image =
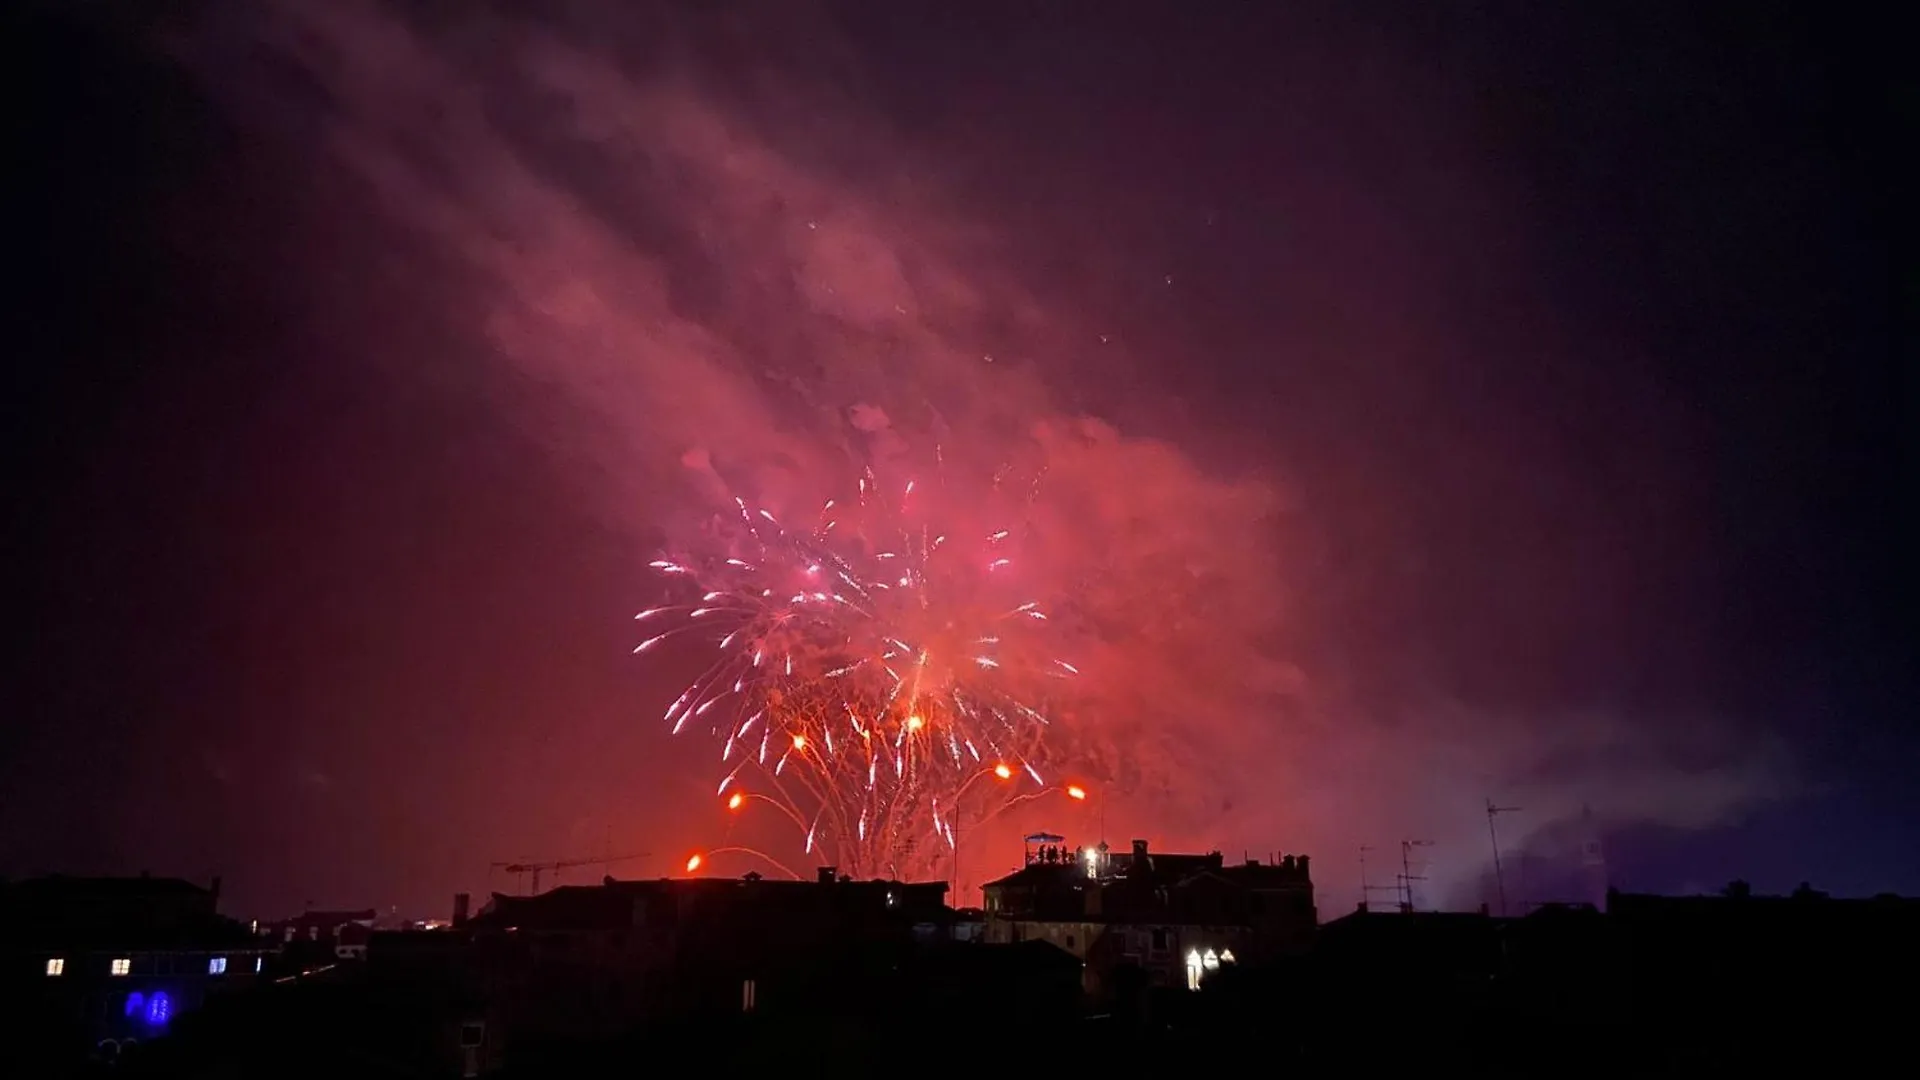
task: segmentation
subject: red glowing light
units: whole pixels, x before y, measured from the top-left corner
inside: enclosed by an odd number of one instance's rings
[[[686,870],[689,874],[695,871],[702,865],[702,856],[697,853],[689,857],[685,865]]]
[[[1003,780],[1010,779],[1013,774],[1012,770],[1007,764],[997,764],[994,768],[994,775]]]
[[[1069,785],[1066,789],[1066,794],[1071,798],[1077,800],[1084,800],[1088,797],[1085,789],[1077,785]]]

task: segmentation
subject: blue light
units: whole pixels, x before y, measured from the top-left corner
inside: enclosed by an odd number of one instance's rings
[[[146,1019],[149,1025],[155,1027],[164,1027],[170,1019],[171,1007],[170,997],[165,991],[154,992],[148,1004]]]
[[[124,1015],[128,1017],[135,1017],[141,1015],[145,1008],[145,998],[142,993],[136,991],[127,996],[124,1007]]]

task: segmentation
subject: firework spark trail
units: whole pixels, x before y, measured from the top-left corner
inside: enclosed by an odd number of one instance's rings
[[[1039,601],[1021,593],[1018,533],[1003,523],[979,530],[939,527],[936,501],[947,489],[908,480],[884,493],[878,476],[868,468],[849,503],[827,502],[812,522],[790,527],[769,511],[736,498],[724,551],[651,563],[689,599],[638,613],[649,632],[636,654],[679,637],[706,637],[718,654],[667,710],[664,718],[674,733],[703,725],[721,744],[722,795],[748,771],[804,834],[804,849],[861,876],[896,873],[916,858],[928,838],[953,847],[955,823],[969,788],[984,775],[1018,787],[1026,778],[1046,791],[1038,764],[1048,719],[1042,702],[1077,670],[1045,649],[1046,614]],[[1032,790],[1006,795],[1008,804],[1032,797]]]

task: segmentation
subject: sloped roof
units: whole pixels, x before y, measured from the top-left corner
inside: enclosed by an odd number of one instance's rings
[[[37,949],[143,949],[235,947],[255,940],[244,926],[216,914],[211,890],[178,878],[104,878],[55,876],[0,885],[0,938],[21,947]]]
[[[599,885],[561,886],[535,896],[513,896],[495,893],[471,923],[478,929],[518,927],[531,930],[582,930],[634,924],[643,911],[670,919],[717,902],[729,907],[765,905],[771,909],[823,912],[834,909],[852,910],[882,904],[902,915],[923,915],[930,907],[942,904],[947,882],[849,881],[809,882],[735,878],[681,878],[626,881],[609,878]],[[887,902],[894,897],[899,907]]]

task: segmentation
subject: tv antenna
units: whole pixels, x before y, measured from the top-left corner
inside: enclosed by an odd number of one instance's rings
[[[1506,917],[1508,913],[1507,899],[1505,894],[1502,862],[1496,827],[1496,818],[1499,814],[1520,812],[1522,808],[1515,806],[1497,806],[1490,797],[1484,801],[1496,879],[1496,885],[1501,917]]]
[[[1368,877],[1366,853],[1376,849],[1368,845],[1362,845],[1358,848],[1361,892],[1361,905],[1364,910],[1370,902],[1371,895],[1376,892],[1393,891],[1398,891],[1398,886],[1378,885],[1371,884]]]
[[[1403,913],[1411,914],[1414,910],[1414,882],[1427,880],[1424,875],[1413,875],[1410,868],[1411,854],[1414,848],[1435,846],[1432,840],[1403,840],[1401,841],[1402,873],[1398,876],[1404,891],[1404,898],[1402,908]]]

